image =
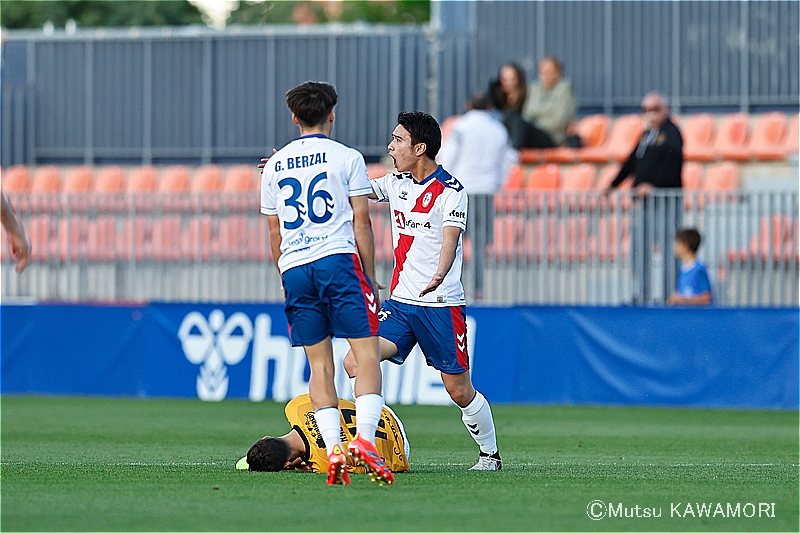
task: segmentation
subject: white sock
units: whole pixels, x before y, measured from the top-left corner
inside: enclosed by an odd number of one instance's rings
[[[350,383],[353,395],[354,399],[355,398],[355,394],[356,378],[355,376],[350,377],[349,375],[348,379]]]
[[[489,404],[481,393],[476,391],[476,395],[470,403],[465,407],[461,408],[462,412],[462,420],[473,438],[479,446],[482,452],[490,455],[496,453],[498,449],[496,444],[495,431],[491,409]]]
[[[331,453],[335,445],[341,444],[340,435],[341,430],[340,421],[340,413],[337,407],[330,406],[322,408],[314,411],[314,415],[321,435],[325,443],[328,455]]]
[[[375,445],[375,435],[381,415],[381,413],[384,403],[382,396],[378,394],[364,394],[357,397],[355,401],[356,409],[356,419],[357,433]]]

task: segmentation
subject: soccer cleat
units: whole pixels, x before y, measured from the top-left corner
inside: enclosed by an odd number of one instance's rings
[[[378,453],[374,445],[357,434],[353,440],[348,444],[348,454],[366,468],[368,474],[372,482],[376,482],[382,485],[389,485],[393,484],[394,480],[393,474]]]
[[[343,484],[350,485],[350,478],[347,469],[347,458],[345,454],[342,450],[341,445],[337,444],[333,448],[332,452],[328,456],[328,475],[326,483],[327,485]]]
[[[473,471],[496,471],[502,469],[502,462],[498,451],[491,455],[481,452],[480,451],[478,462],[473,467],[468,470]]]
[[[237,470],[249,470],[249,465],[247,461],[247,456],[243,457],[238,461],[237,462],[235,466]]]

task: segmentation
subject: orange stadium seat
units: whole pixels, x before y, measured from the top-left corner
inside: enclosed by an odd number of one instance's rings
[[[685,160],[694,161],[710,161],[714,159],[714,138],[715,120],[713,115],[706,113],[686,116],[680,127],[681,133],[683,140],[683,154]]]
[[[248,165],[236,165],[229,168],[225,175],[222,188],[223,192],[248,192],[256,190],[256,182],[254,179],[254,171],[252,166]]]
[[[621,164],[617,163],[612,163],[603,167],[599,172],[594,188],[597,193],[601,193],[609,187],[618,174],[621,168]],[[609,209],[616,210],[619,203],[617,195],[612,195],[607,198],[600,195],[599,200],[590,201],[590,208],[595,209],[598,205],[602,209]],[[632,200],[627,196],[627,192],[631,190],[633,186],[634,177],[629,176],[614,190],[624,192],[621,204],[623,209],[629,209]]]
[[[586,163],[571,166],[564,174],[560,189],[567,194],[569,202],[569,208],[572,210],[579,206],[583,210],[586,206],[587,192],[592,190],[597,174],[597,170],[594,165]]]
[[[529,197],[528,207],[534,205],[538,209],[543,209],[545,197],[549,198],[547,204],[548,209],[554,209],[556,198],[555,192],[560,188],[561,181],[560,166],[552,163],[535,166],[530,173],[526,185],[526,189],[529,193]]]
[[[752,134],[749,145],[751,158],[752,157],[760,161],[783,160],[785,156],[783,144],[786,133],[786,128],[787,118],[785,114],[777,112],[763,114],[755,120]]]
[[[63,187],[63,191],[66,193],[89,193],[92,189],[92,177],[93,171],[92,167],[84,166],[77,167],[73,167],[66,171]]]
[[[607,142],[601,145],[580,150],[578,156],[581,161],[602,163],[610,160],[615,161],[623,161],[628,157],[643,134],[644,128],[641,116],[632,114],[619,117],[613,123]]]
[[[31,192],[36,193],[48,193],[57,192],[61,189],[60,174],[60,168],[56,166],[44,166],[37,168],[34,172],[33,179],[31,185]]]
[[[186,192],[190,190],[189,171],[188,167],[181,165],[169,166],[163,171],[158,188],[158,192],[171,193]]]
[[[746,161],[750,159],[750,153],[748,145],[749,127],[749,115],[742,112],[723,116],[720,120],[714,145],[714,152],[717,157],[727,160],[742,161]]]
[[[217,165],[205,165],[198,168],[193,175],[190,186],[191,192],[216,192],[222,190],[222,182],[223,170],[221,166]]]
[[[799,121],[800,115],[794,113],[789,119],[787,126],[787,130],[784,143],[784,153],[786,157],[798,154],[798,147],[800,143],[799,139],[800,131]]]
[[[508,190],[519,190],[525,188],[525,168],[521,165],[515,165],[510,168],[506,181],[503,185],[503,189]]]
[[[131,171],[127,185],[127,192],[134,193],[154,192],[157,187],[156,174],[157,172],[155,167],[151,166],[141,166],[135,168]]]
[[[749,245],[750,258],[758,260],[766,261],[770,259],[777,261],[784,260],[788,261],[792,259],[791,249],[792,241],[792,220],[791,216],[774,215],[771,217],[765,216],[760,219],[759,231],[752,236]]]
[[[100,168],[94,186],[94,191],[100,193],[118,193],[124,191],[125,183],[124,169],[119,166],[105,166]]]
[[[681,175],[682,183],[682,188],[685,193],[685,208],[690,210],[694,203],[694,199],[702,188],[703,182],[703,164],[693,161],[684,163]]]
[[[738,188],[739,176],[739,168],[737,164],[728,161],[713,164],[708,167],[703,184],[702,189],[706,191],[734,191]]]
[[[493,225],[493,240],[491,244],[487,246],[486,254],[492,256],[498,261],[512,261],[518,257],[520,243],[523,226],[523,218],[517,215],[502,215],[495,218]]]
[[[610,120],[608,116],[603,114],[587,115],[579,120],[575,128],[584,148],[589,148],[601,146],[605,143],[607,138]]]
[[[11,193],[18,192],[27,192],[30,188],[30,172],[28,167],[23,165],[16,165],[3,170],[0,179],[2,182],[2,191]]]

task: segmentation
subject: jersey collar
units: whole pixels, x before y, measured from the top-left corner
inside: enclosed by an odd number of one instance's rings
[[[425,178],[425,179],[418,183],[420,185],[424,185],[428,183],[433,179],[437,179],[445,172],[442,166],[440,165],[439,164],[437,170]]]
[[[328,139],[328,137],[323,134],[319,133],[317,134],[311,134],[299,137],[295,140],[307,139],[312,138],[317,138]]]

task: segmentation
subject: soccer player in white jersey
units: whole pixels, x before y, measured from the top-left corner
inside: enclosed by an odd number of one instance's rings
[[[379,343],[382,359],[401,365],[415,345],[419,344],[428,364],[440,371],[444,385],[451,398],[461,409],[463,422],[480,448],[479,461],[469,470],[500,470],[502,465],[496,442],[494,423],[490,407],[483,395],[474,389],[469,373],[464,289],[461,283],[462,255],[462,234],[466,228],[467,194],[460,182],[434,161],[441,145],[441,129],[433,117],[423,112],[401,112],[388,149],[398,172],[371,181],[373,200],[389,202],[394,222],[392,229],[395,264],[390,289],[390,296],[380,311]],[[361,368],[352,352],[345,357],[345,368],[350,376],[360,376]]]
[[[372,480],[384,484],[394,483],[393,475],[375,448],[375,434],[383,406],[377,337],[379,300],[373,290],[374,270],[374,244],[367,199],[371,190],[363,156],[355,150],[329,139],[335,118],[336,91],[330,84],[306,82],[287,92],[286,101],[301,135],[273,155],[264,167],[261,186],[261,212],[267,215],[271,250],[280,273],[285,294],[285,313],[289,323],[292,346],[303,346],[311,369],[309,391],[316,421],[328,454],[328,484],[349,484],[347,461],[340,435],[340,414],[335,386],[331,336],[347,338],[360,370],[355,384],[357,435],[347,446],[347,453],[366,468]]]

